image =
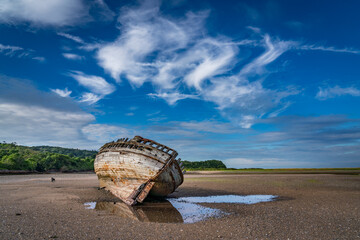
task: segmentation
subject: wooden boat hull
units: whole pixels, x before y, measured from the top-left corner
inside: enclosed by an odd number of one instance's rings
[[[137,136],[130,140],[126,139],[120,139],[116,142],[111,142],[104,145],[100,150],[96,157],[94,164],[95,171],[100,182],[100,187],[105,188],[126,203],[130,205],[134,205],[143,201],[148,194],[156,196],[165,196],[175,191],[176,188],[182,184],[183,180],[183,173],[180,164],[180,159],[176,160],[177,152],[172,149],[151,140]]]

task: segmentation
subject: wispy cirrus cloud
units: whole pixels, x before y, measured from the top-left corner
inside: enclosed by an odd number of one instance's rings
[[[97,76],[84,74],[83,72],[77,71],[70,71],[67,75],[73,78],[82,86],[91,91],[92,92],[84,92],[79,96],[74,98],[81,103],[85,103],[90,105],[96,103],[107,95],[111,94],[116,90],[115,86],[107,82],[104,78]],[[51,89],[51,91],[62,97],[69,97],[72,92],[66,88],[64,90],[60,89]]]
[[[339,53],[345,53],[356,54],[360,54],[360,50],[351,48],[339,48],[332,46],[326,46],[314,44],[310,45],[300,45],[298,48],[302,50],[308,50],[323,51]]]
[[[79,96],[75,97],[79,102],[89,104],[89,105],[97,103],[98,101],[102,99],[106,96],[113,93],[117,89],[113,84],[109,83],[103,78],[98,76],[86,74],[80,71],[69,71],[66,75],[76,80],[80,86],[86,88],[89,92],[84,92]],[[66,89],[63,90],[59,89],[52,89],[50,90],[62,97],[68,97],[73,92]]]
[[[257,57],[242,68],[239,74],[241,76],[247,76],[250,74],[256,74],[258,75],[264,73],[265,69],[264,70],[265,66],[273,62],[285,52],[292,48],[293,47],[298,45],[298,43],[293,41],[272,40],[268,34],[265,34],[263,40],[263,45],[265,49],[264,53]]]
[[[70,53],[65,53],[61,54],[64,55],[62,56],[70,60],[83,60],[84,58],[85,57],[76,54]]]
[[[0,44],[0,52],[1,52],[6,55],[10,56],[14,56],[16,54],[20,51],[23,51],[24,49],[20,47],[16,46],[13,46]]]
[[[58,35],[71,40],[79,44],[85,44],[85,41],[83,39],[78,36],[73,35],[66,33],[62,32],[58,32],[57,35]]]
[[[299,41],[282,40],[262,32],[258,27],[247,27],[254,33],[248,38],[234,40],[225,36],[210,36],[207,32],[205,24],[210,11],[188,12],[184,17],[172,18],[161,14],[159,1],[143,1],[140,6],[123,8],[118,19],[119,36],[113,42],[90,44],[82,44],[81,48],[86,49],[91,45],[91,49],[96,51],[95,56],[98,64],[118,82],[126,80],[135,88],[140,87],[148,81],[154,86],[154,92],[147,95],[165,100],[170,105],[175,105],[178,101],[186,99],[196,99],[214,103],[221,114],[236,124],[245,128],[250,128],[258,119],[275,116],[285,111],[292,103],[288,97],[299,94],[300,90],[295,86],[283,86],[277,89],[265,87],[264,82],[269,75],[275,71],[270,68],[272,64],[277,61],[288,51],[316,50],[358,54],[357,50],[345,48],[341,49],[316,45],[306,45]]]
[[[46,58],[44,57],[39,56],[35,56],[30,59],[36,60],[40,62],[46,62]]]
[[[337,86],[333,86],[335,87],[320,88],[315,97],[319,100],[326,100],[330,98],[340,97],[341,96],[348,95],[356,97],[360,96],[360,90],[354,87],[350,87],[344,88]]]
[[[176,56],[175,52],[184,48],[192,41],[192,38],[197,38],[200,34],[207,12],[202,12],[197,14],[189,13],[186,18],[175,22],[159,15],[159,4],[147,1],[137,9],[124,8],[121,13],[119,19],[120,29],[122,33],[114,42],[102,45],[97,52],[96,58],[101,66],[110,73],[112,77],[118,81],[121,81],[121,75],[125,75],[126,79],[132,84],[136,86],[140,86],[146,81],[150,81],[150,78],[157,74],[153,71],[167,64],[169,58],[174,59]],[[159,60],[147,61],[148,56],[154,53],[155,51],[159,51]],[[155,83],[161,83],[161,76],[155,76]],[[165,83],[171,82],[172,78]],[[163,62],[160,58],[165,58]],[[187,27],[191,24],[191,28]],[[162,74],[160,69],[159,74]]]
[[[264,88],[262,84],[263,79],[270,73],[265,68],[276,60],[285,52],[292,48],[296,43],[292,41],[284,41],[273,39],[266,34],[257,39],[233,40],[224,36],[212,37],[206,34],[205,21],[208,15],[208,11],[194,13],[189,11],[184,18],[173,19],[163,16],[159,10],[159,2],[146,1],[138,7],[122,9],[119,19],[119,28],[121,33],[115,41],[97,45],[96,57],[98,64],[102,67],[118,82],[126,79],[135,87],[140,87],[146,82],[151,82],[155,90],[150,96],[164,99],[168,104],[173,105],[180,100],[187,99],[196,99],[213,102],[217,105],[222,114],[244,127],[250,127],[257,118],[262,116],[278,107],[283,108],[283,98],[298,93],[294,90],[281,92]],[[241,53],[240,48],[248,46],[265,49],[263,53],[252,59],[247,59]]]
[[[297,43],[292,41],[271,40],[270,36],[265,33],[262,43],[265,51],[245,65],[237,74],[210,79],[210,84],[203,90],[201,94],[205,99],[216,103],[224,116],[236,123],[244,128],[249,128],[255,123],[257,119],[262,117],[271,111],[284,111],[289,105],[289,101],[282,101],[289,96],[298,94],[299,90],[293,87],[289,87],[282,90],[275,90],[264,88],[262,82],[269,73],[265,67],[273,62]]]
[[[107,82],[104,78],[97,76],[92,75],[88,75],[80,71],[70,71],[68,75],[75,79],[79,84],[89,89],[90,90],[94,93],[105,96],[106,95],[110,94],[116,90],[115,86]]]
[[[69,97],[71,95],[72,91],[71,91],[66,88],[64,90],[60,89],[51,89],[51,91],[62,97]]]
[[[184,94],[177,92],[161,92],[159,93],[152,93],[148,94],[148,96],[156,98],[160,98],[165,100],[168,104],[173,105],[178,101],[180,100],[187,99],[199,99],[198,95]]]
[[[6,56],[10,57],[25,58],[32,59],[40,62],[44,62],[46,60],[45,58],[40,56],[36,56],[35,51],[31,49],[25,49],[21,47],[17,46],[8,45],[4,45],[0,43],[0,53],[5,55]]]
[[[102,97],[102,96],[97,95],[93,93],[86,92],[82,94],[79,99],[79,102],[86,103],[92,105],[90,104],[94,104],[103,98]]]

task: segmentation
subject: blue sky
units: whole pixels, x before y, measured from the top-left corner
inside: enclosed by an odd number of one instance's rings
[[[136,135],[153,139],[176,149],[182,159],[192,160],[221,159],[230,167],[262,167],[266,168],[293,167],[360,167],[360,18],[358,14],[359,1],[188,1],[184,0],[162,1],[49,0],[45,2],[29,0],[0,0],[0,140],[27,145],[49,145],[88,149],[97,149],[106,142]]]

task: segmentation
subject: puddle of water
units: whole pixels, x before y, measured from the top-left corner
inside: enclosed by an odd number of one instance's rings
[[[212,217],[219,217],[228,213],[226,213],[218,209],[207,207],[202,206],[194,203],[185,202],[181,201],[177,201],[177,199],[169,199],[169,200],[174,207],[178,210],[181,215],[183,219],[183,223],[194,223],[196,222],[205,220]]]
[[[237,195],[220,195],[216,196],[195,197],[187,197],[177,198],[176,201],[190,202],[193,203],[228,203],[247,204],[253,204],[261,202],[266,202],[273,201],[276,196],[270,195],[249,195],[245,196]]]
[[[199,221],[203,221],[209,218],[215,217],[219,217],[230,214],[219,209],[202,206],[201,203],[223,203],[246,204],[253,204],[261,202],[267,202],[275,200],[276,196],[270,195],[249,195],[245,196],[235,195],[220,195],[218,196],[192,197],[170,198],[166,200],[154,202],[145,202],[140,205],[131,207],[122,202],[90,202],[84,203],[86,209],[104,210],[112,214],[144,222],[155,222],[178,223],[194,223]]]
[[[245,196],[235,195],[219,195],[217,196],[191,197],[185,197],[168,199],[171,203],[181,214],[185,223],[192,223],[205,220],[212,217],[218,217],[229,214],[225,212],[218,209],[206,207],[200,205],[195,203],[225,203],[248,204],[256,204],[254,203],[273,201],[276,197],[272,195],[249,195]]]
[[[95,209],[96,205],[96,202],[88,202],[84,203],[86,209]]]

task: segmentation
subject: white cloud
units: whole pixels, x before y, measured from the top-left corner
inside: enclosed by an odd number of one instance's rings
[[[40,1],[28,0],[4,0],[0,2],[0,22],[10,23],[25,22],[30,22],[34,24],[40,25],[63,26],[67,26],[72,25],[80,21],[83,21],[83,18],[87,17],[88,13],[86,7],[81,0],[47,0],[46,3]]]
[[[183,159],[193,160],[219,159],[224,161],[228,167],[347,167],[355,167],[359,165],[359,140],[360,136],[359,119],[348,119],[343,116],[302,117],[296,116],[277,117],[260,120],[266,124],[275,124],[276,131],[259,132],[249,129],[245,129],[214,120],[182,122],[174,121],[143,126],[120,126],[104,124],[94,124],[95,117],[91,114],[85,112],[80,109],[73,98],[60,97],[53,93],[41,92],[28,85],[26,80],[18,80],[0,76],[0,135],[2,141],[13,142],[28,145],[50,145],[77,148],[97,149],[106,142],[123,137],[131,137],[135,135],[149,136],[153,139],[177,150]],[[153,112],[152,116],[162,114],[159,112]]]
[[[264,37],[264,45],[266,50],[263,54],[256,58],[241,69],[240,74],[240,76],[246,76],[249,74],[262,74],[265,66],[273,62],[274,61],[281,55],[292,47],[297,45],[297,43],[292,41],[282,41],[278,40],[272,41],[269,35],[266,34]]]
[[[157,69],[156,65],[161,66],[166,64],[168,60],[176,58],[175,52],[188,46],[192,39],[199,35],[203,24],[203,21],[207,14],[206,12],[195,14],[189,13],[186,18],[175,21],[160,16],[158,5],[148,1],[136,9],[123,8],[119,18],[120,28],[122,34],[113,42],[100,46],[97,55],[98,62],[115,80],[120,81],[123,74],[134,86],[141,86],[145,81],[149,81],[156,75]],[[148,62],[147,57],[157,51],[159,51],[159,56],[157,60]]]
[[[46,61],[46,58],[44,57],[36,56],[31,58],[34,60],[36,60],[42,63]]]
[[[12,56],[19,51],[23,51],[24,49],[20,47],[16,46],[12,46],[0,44],[0,52],[4,53],[5,55]]]
[[[130,135],[129,131],[125,128],[117,126],[104,124],[90,124],[84,127],[83,127],[81,131],[86,135],[88,139],[98,142],[103,143],[116,140],[119,138],[126,137],[130,136]]]
[[[4,54],[6,56],[11,57],[24,58],[28,58],[39,61],[40,62],[44,62],[46,58],[42,57],[33,55],[35,54],[35,51],[31,49],[25,49],[21,47],[18,46],[4,45],[0,43],[0,53]]]
[[[35,26],[52,26],[57,27],[72,26],[95,20],[100,21],[111,21],[115,15],[102,0],[85,1],[79,0],[47,0],[46,2],[33,0],[2,0],[0,3],[0,22],[9,24],[30,23]]]
[[[164,99],[169,105],[173,105],[178,101],[184,99],[196,99],[199,97],[195,95],[186,94],[182,94],[177,92],[164,92],[160,93],[156,93],[158,94],[153,93],[147,94],[152,97],[156,97]]]
[[[262,87],[261,81],[249,82],[248,80],[239,78],[238,76],[230,76],[232,77],[227,77],[215,79],[212,80],[212,84],[205,89],[202,94],[206,100],[214,102],[218,105],[221,110],[228,108],[230,108],[239,102],[239,107],[246,108],[252,108],[256,106],[249,105],[249,101],[259,99],[261,95],[266,96],[268,91]]]
[[[120,34],[113,42],[105,43],[97,43],[95,47],[97,63],[117,81],[128,80],[133,87],[140,87],[146,82],[150,82],[154,87],[154,92],[148,95],[163,99],[172,106],[178,101],[185,99],[197,99],[215,103],[221,114],[241,126],[249,128],[260,118],[274,117],[287,109],[292,104],[287,98],[300,92],[296,87],[285,86],[281,89],[273,89],[265,87],[263,81],[273,72],[271,64],[277,61],[286,51],[300,51],[307,50],[359,54],[360,50],[349,48],[339,48],[328,46],[305,44],[298,41],[285,41],[261,32],[261,28],[247,27],[253,32],[251,38],[234,40],[223,36],[210,36],[205,29],[205,21],[208,15],[207,11],[187,14],[183,17],[172,18],[161,14],[158,2],[150,1],[145,1],[140,6],[123,8],[118,19]],[[354,96],[358,95],[357,89],[350,88],[340,89],[321,89],[316,97],[320,99],[348,94]],[[257,52],[263,48],[262,54]]]
[[[356,96],[360,96],[360,90],[353,87],[343,88],[342,88],[338,86],[334,86],[336,87],[332,87],[322,88],[320,86],[318,93],[316,94],[316,98],[319,100],[326,100],[330,98],[334,98],[340,96],[348,95],[358,97]]]
[[[103,124],[94,124],[95,119],[94,115],[81,110],[73,98],[66,97],[69,93],[68,89],[62,90],[54,91],[64,95],[61,97],[56,94],[46,92],[42,92],[36,89],[27,81],[23,79],[19,80],[17,79],[0,76],[0,133],[1,141],[14,142],[27,145],[48,145],[78,148],[96,149],[103,145],[107,141],[114,140],[118,137],[123,137],[127,135],[126,128],[118,126]]]
[[[52,89],[50,90],[62,97],[69,97],[72,92],[73,91],[71,91],[66,88],[64,90],[58,89]]]
[[[224,41],[209,38],[202,40],[191,49],[188,54],[195,54],[198,58],[192,59],[185,64],[192,64],[196,65],[196,62],[199,62],[184,78],[185,83],[190,87],[194,87],[198,90],[202,89],[201,85],[205,80],[210,78],[216,75],[224,73],[229,70],[232,63],[237,52],[237,48],[234,44],[229,44],[226,40]]]
[[[62,55],[66,58],[72,60],[80,60],[84,59],[84,57],[76,54],[68,53],[63,53]]]
[[[14,141],[23,144],[35,145],[38,144],[50,144],[64,146],[73,146],[74,143],[81,145],[86,141],[80,130],[80,129],[95,120],[94,116],[88,113],[84,112],[73,102],[71,98],[63,98],[51,93],[42,92],[34,88],[25,80],[19,80],[0,76],[0,135],[3,141]]]
[[[68,33],[58,32],[57,34],[60,36],[64,37],[73,41],[80,44],[85,44],[85,41],[82,39],[80,37],[69,34]]]
[[[255,33],[260,34],[262,33],[260,32],[262,32],[260,28],[251,26],[247,26],[247,29],[249,29]]]
[[[70,112],[57,109],[33,105],[33,106],[11,103],[0,103],[0,114],[2,121],[0,133],[1,136],[8,139],[17,139],[17,141],[26,142],[32,138],[37,142],[43,141],[46,142],[61,142],[62,144],[67,140],[80,137],[78,129],[94,120],[94,117],[90,114],[79,112]]]
[[[80,71],[70,71],[67,75],[73,78],[82,86],[91,91],[92,92],[84,92],[79,96],[75,98],[81,103],[85,103],[90,105],[96,103],[103,98],[108,95],[114,92],[117,88],[112,84],[108,83],[104,78],[97,76],[92,75],[88,75]],[[59,89],[52,89],[52,91],[62,97],[69,97],[72,92],[67,89],[63,90]]]
[[[174,105],[177,101],[185,99],[197,99],[214,102],[223,115],[240,125],[247,128],[251,126],[256,119],[271,111],[275,111],[279,108],[285,110],[283,99],[290,95],[297,94],[297,91],[279,91],[263,88],[262,81],[269,73],[266,68],[270,64],[276,60],[285,52],[295,47],[298,43],[291,41],[282,41],[278,39],[273,39],[268,35],[264,35],[261,40],[245,39],[235,41],[223,36],[213,37],[207,36],[204,24],[208,12],[189,13],[183,18],[174,19],[161,15],[158,2],[146,1],[138,8],[123,8],[119,18],[120,34],[114,42],[98,45],[96,56],[99,65],[116,80],[127,79],[134,87],[139,87],[146,82],[152,82],[156,92],[147,95],[163,99],[170,105]],[[241,55],[240,47],[265,48],[263,53],[251,60]]]
[[[298,94],[300,92],[296,89],[291,88],[283,90],[273,90],[264,88],[261,80],[254,81],[250,81],[246,78],[238,76],[230,76],[232,77],[220,78],[211,80],[212,84],[202,92],[203,99],[216,103],[223,116],[229,119],[234,123],[245,128],[250,128],[256,121],[256,120],[265,116],[271,112],[284,111],[289,104],[289,103],[283,100],[289,96]]]
[[[298,47],[299,49],[304,50],[308,50],[323,51],[339,53],[345,53],[356,54],[360,54],[360,50],[351,48],[338,48],[331,46],[325,46],[313,44],[311,45],[302,45]]]
[[[277,117],[277,116],[288,108],[292,103],[290,102],[286,102],[281,108],[277,109],[269,114],[268,116],[271,118],[273,117]]]
[[[0,103],[0,135],[2,141],[12,142],[16,142],[20,144],[31,145],[50,145],[76,148],[97,149],[106,142],[114,140],[121,137],[129,136],[128,131],[124,128],[117,126],[102,124],[91,124],[96,118],[91,114],[80,111],[70,111],[47,107],[27,104],[13,103]]]
[[[199,99],[215,103],[221,114],[235,123],[245,128],[250,128],[259,118],[274,117],[287,109],[292,104],[287,98],[300,92],[296,87],[282,87],[285,89],[272,89],[264,87],[263,81],[273,72],[270,67],[276,61],[287,51],[315,50],[350,53],[359,53],[359,51],[348,48],[340,49],[333,47],[326,47],[319,45],[305,45],[297,41],[286,41],[262,33],[261,29],[253,27],[248,27],[253,33],[250,39],[235,40],[222,36],[212,37],[208,35],[204,24],[209,12],[188,13],[184,18],[172,18],[162,15],[159,9],[159,3],[155,1],[145,1],[138,7],[122,9],[119,19],[120,34],[115,41],[104,44],[96,44],[97,51],[96,56],[99,65],[117,81],[128,80],[133,87],[141,87],[146,81],[153,84],[155,92],[147,95],[163,99],[171,106],[184,99]],[[265,49],[259,55],[254,49]],[[253,54],[243,53],[244,48]]]
[[[204,39],[198,39],[196,43],[184,52],[178,54],[174,53],[174,57],[170,59],[160,60],[153,66],[156,68],[155,75],[151,80],[159,89],[171,89],[176,87],[181,84],[185,84],[190,88],[195,88],[195,90],[201,90],[204,81],[216,75],[222,74],[230,69],[237,51],[236,44],[233,44],[224,39],[223,40],[217,39],[208,38]]]
[[[115,86],[107,82],[104,78],[97,76],[84,74],[83,72],[77,71],[71,71],[68,75],[75,79],[78,83],[91,91],[96,94],[100,96],[104,96],[108,95],[112,93],[116,90]]]
[[[91,93],[83,93],[79,100],[79,102],[83,102],[91,105],[92,104],[96,103],[97,102],[102,99],[102,97],[98,95]]]

